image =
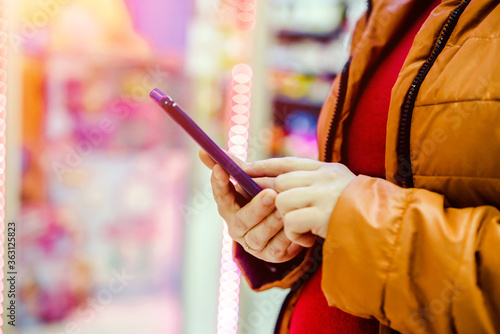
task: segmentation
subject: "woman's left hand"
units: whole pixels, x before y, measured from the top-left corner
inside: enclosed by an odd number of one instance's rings
[[[297,158],[275,158],[247,164],[244,168],[246,172],[265,188],[273,188],[278,194],[276,198],[276,206],[284,221],[284,230],[287,237],[292,241],[305,247],[311,247],[314,243],[317,236],[326,238],[330,217],[341,193],[356,176],[344,165],[337,163],[325,163],[314,160]]]

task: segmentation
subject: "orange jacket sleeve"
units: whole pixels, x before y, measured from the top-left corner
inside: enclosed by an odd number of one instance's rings
[[[384,324],[404,333],[500,333],[500,213],[497,208],[489,206],[459,209],[446,207],[444,196],[426,190],[401,188],[385,180],[363,176],[358,176],[343,192],[333,212],[323,250],[323,272],[322,289],[330,305],[359,316],[376,318]]]

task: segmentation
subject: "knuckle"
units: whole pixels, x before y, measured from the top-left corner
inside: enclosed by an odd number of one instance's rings
[[[337,177],[337,173],[335,169],[333,168],[325,168],[321,170],[319,174],[319,179],[323,181],[321,182],[330,181],[334,181]]]
[[[234,215],[233,220],[232,218],[229,225],[228,223],[228,230],[233,230],[235,234],[240,235],[246,233],[247,229],[246,225],[245,224],[238,213]]]
[[[222,188],[214,181],[212,181],[211,184],[212,192],[215,200],[221,201],[224,198]]]
[[[261,233],[247,233],[246,237],[246,241],[249,245],[251,247],[257,250],[263,249],[265,245],[265,241],[260,234]]]
[[[218,204],[222,203],[224,198],[219,192],[215,191],[213,191],[213,195],[214,199]]]
[[[283,190],[284,189],[284,185],[286,178],[285,174],[281,174],[275,178],[274,185],[275,190],[278,191],[278,192]]]
[[[294,241],[296,240],[296,238],[293,221],[289,214],[286,214],[283,218],[284,231],[286,236],[289,240]]]
[[[274,229],[274,224],[273,224],[267,219],[262,222],[263,229],[264,228],[267,235],[271,235],[273,233]]]
[[[332,167],[332,168],[336,174],[343,174],[350,171],[349,170],[344,164],[340,163],[334,163]]]
[[[231,227],[228,223],[228,235],[229,235],[231,239],[235,240],[239,239],[240,235],[237,233],[235,229],[231,228]],[[242,246],[244,246],[243,244]]]
[[[217,181],[215,177],[215,175],[212,169],[210,180],[212,187],[215,188],[217,187]]]
[[[297,238],[297,237],[294,233],[289,230],[288,231],[285,227],[285,235],[290,241],[295,242]]]
[[[285,206],[286,200],[285,196],[282,195],[284,194],[278,194],[276,197],[275,201],[275,205],[276,207],[279,211],[283,211],[283,209]]]
[[[290,230],[291,228],[291,221],[292,221],[291,217],[291,213],[287,213],[282,217],[283,223],[285,230]]]
[[[273,244],[272,244],[268,246],[268,249],[269,257],[274,260],[278,260],[282,258],[285,252],[285,250],[284,249]]]
[[[267,169],[268,165],[268,164],[267,160],[259,160],[252,163],[251,162],[251,167],[257,170],[263,170]]]
[[[238,215],[236,215],[232,217],[232,219],[227,222],[229,236],[234,240],[241,238],[245,233],[247,231],[244,231],[243,226],[240,220],[236,217]]]

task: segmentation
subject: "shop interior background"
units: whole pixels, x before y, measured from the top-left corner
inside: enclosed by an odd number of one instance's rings
[[[175,99],[219,145],[248,160],[290,155],[317,158],[315,131],[319,109],[330,88],[331,82],[346,61],[349,45],[349,32],[366,7],[366,0],[19,0],[7,2],[0,14],[8,23],[8,39],[2,42],[7,49],[7,72],[0,75],[1,84],[7,84],[6,221],[15,221],[17,229],[16,327],[8,326],[5,309],[2,316],[4,333],[42,334],[82,333],[271,333],[286,291],[276,289],[258,294],[250,291],[231,259],[231,245],[211,196],[208,170],[198,161],[196,145],[148,98],[148,92],[157,86]],[[4,289],[4,302],[9,300]]]

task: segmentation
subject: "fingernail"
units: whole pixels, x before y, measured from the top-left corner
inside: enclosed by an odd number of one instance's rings
[[[274,203],[274,199],[272,195],[270,194],[265,194],[262,200],[263,204],[268,206],[273,204]]]

